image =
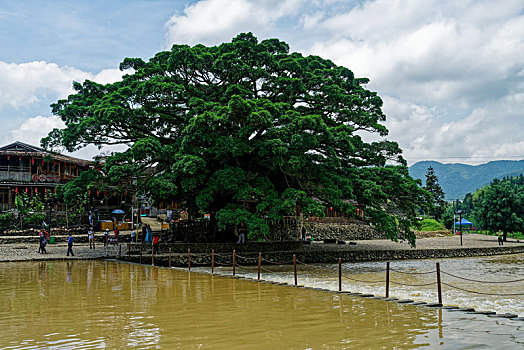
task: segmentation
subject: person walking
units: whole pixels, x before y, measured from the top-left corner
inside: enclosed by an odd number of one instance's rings
[[[91,249],[95,249],[94,232],[93,227],[90,227],[89,232],[88,230],[89,247]]]
[[[39,235],[39,246],[38,253],[41,253],[42,245],[42,239],[45,239],[45,236],[42,230],[41,232],[40,230]]]
[[[42,254],[47,254],[45,247],[47,243],[47,240],[45,234],[46,233],[42,234],[40,241],[40,245],[39,252]]]
[[[146,237],[147,233],[147,224],[143,224],[142,229],[142,233],[141,242],[145,242]]]
[[[145,242],[148,244],[152,242],[152,231],[149,225],[147,225],[146,231],[146,235]]]
[[[131,231],[130,238],[131,236],[130,241],[131,243],[135,243],[136,241],[136,232],[134,229]]]
[[[67,242],[68,246],[67,254],[65,255],[69,256],[70,252],[73,257],[74,255],[74,254],[72,250],[73,242],[73,238],[71,234],[69,234]]]
[[[108,243],[109,235],[109,229],[106,229],[104,232],[104,247],[107,247]]]

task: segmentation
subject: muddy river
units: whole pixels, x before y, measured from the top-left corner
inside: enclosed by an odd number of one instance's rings
[[[315,290],[235,279],[181,270],[108,261],[70,261],[66,262],[32,262],[0,263],[0,349],[115,349],[131,348],[142,349],[255,349],[432,348],[440,346],[447,349],[472,348],[524,348],[524,322],[364,298]],[[348,279],[379,279],[383,274],[383,263],[344,264],[344,289],[383,294],[383,286],[371,286]],[[301,265],[299,269],[299,284],[337,290],[337,265]],[[493,258],[481,259],[454,259],[464,272],[486,260],[484,269],[493,267],[478,276],[486,279],[492,271],[498,279],[515,279],[522,274],[522,269]],[[392,296],[434,301],[434,291],[421,288],[417,291],[396,284],[391,291]],[[430,270],[434,261],[395,263],[396,274],[414,282],[413,276],[401,272]],[[508,310],[523,313],[522,299],[514,297],[512,302],[480,301],[482,308]],[[292,282],[289,267],[268,266],[262,277],[269,280]],[[455,294],[445,291],[445,298],[462,305],[471,295],[458,300]],[[256,276],[256,268],[239,268],[239,273],[252,277]],[[442,270],[451,269],[443,260]],[[521,264],[524,257],[513,256]],[[219,273],[230,273],[225,266]],[[420,275],[423,280],[432,276]]]

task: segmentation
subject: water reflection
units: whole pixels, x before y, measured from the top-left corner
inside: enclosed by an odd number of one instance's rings
[[[214,348],[246,348],[261,349],[272,348],[417,348],[441,343],[451,348],[480,343],[512,347],[522,344],[523,337],[518,331],[521,323],[505,320],[494,321],[483,316],[450,313],[445,311],[304,289],[233,279],[156,267],[117,263],[113,261],[72,261],[68,262],[32,262],[0,264],[0,328],[0,347],[10,349],[47,348]],[[490,331],[489,336],[481,338],[480,331]],[[474,326],[473,335],[462,334]]]

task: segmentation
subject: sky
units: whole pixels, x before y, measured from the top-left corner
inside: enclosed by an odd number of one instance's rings
[[[167,50],[174,44],[196,44],[215,45],[229,41],[240,32],[251,32],[260,39],[277,38],[288,43],[292,51],[321,56],[352,70],[356,76],[370,78],[367,88],[377,92],[384,102],[383,109],[387,117],[385,124],[390,132],[386,139],[398,142],[409,165],[422,160],[434,160],[446,163],[478,164],[501,159],[524,160],[524,0],[498,0],[456,1],[439,0],[203,0],[197,1],[157,0],[25,1],[0,0],[0,121],[3,131],[0,135],[0,146],[19,140],[36,146],[51,129],[65,126],[51,111],[50,104],[72,93],[72,82],[88,79],[103,83],[114,82],[122,77],[117,65],[126,57],[140,57],[147,60],[159,51]],[[94,146],[73,153],[78,157],[89,158],[99,152]]]

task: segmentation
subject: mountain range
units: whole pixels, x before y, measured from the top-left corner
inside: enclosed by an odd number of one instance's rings
[[[487,163],[474,166],[460,163],[445,164],[435,161],[424,161],[418,162],[409,167],[409,173],[414,178],[422,180],[423,185],[425,185],[425,175],[429,167],[433,167],[434,171],[445,194],[446,200],[462,199],[465,194],[474,192],[478,189],[490,183],[493,179],[506,177],[517,176],[524,172],[524,160],[515,161],[507,160],[500,160],[498,161],[492,161]]]

